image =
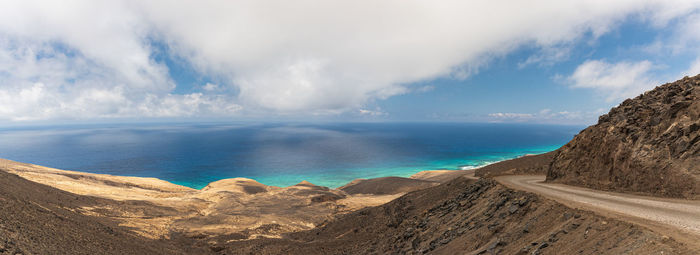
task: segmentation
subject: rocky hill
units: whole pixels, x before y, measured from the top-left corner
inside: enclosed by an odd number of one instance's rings
[[[558,150],[547,173],[547,181],[584,186],[597,189],[645,193],[660,196],[686,198],[700,198],[700,75],[693,77],[686,77],[675,82],[662,85],[635,98],[626,100],[606,114],[600,116],[598,123],[583,130],[570,142]]]
[[[511,190],[489,179],[473,180],[461,177],[441,185],[409,193],[384,205],[363,209],[327,222],[312,230],[289,234],[281,239],[270,239],[266,238],[235,241],[225,235],[202,241],[218,247],[219,254],[532,254],[692,254],[696,251],[672,239],[631,224],[599,216],[589,212],[570,208],[531,193]]]

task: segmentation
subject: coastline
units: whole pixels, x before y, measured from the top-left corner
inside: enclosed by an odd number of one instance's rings
[[[172,232],[211,235],[244,233],[246,239],[262,237],[278,238],[285,233],[311,229],[329,219],[361,209],[385,204],[410,192],[436,186],[461,176],[473,179],[477,169],[510,159],[495,162],[467,170],[449,170],[445,169],[417,171],[406,177],[388,176],[364,179],[358,178],[336,188],[321,186],[305,181],[286,187],[270,186],[248,178],[228,178],[211,182],[201,189],[195,189],[156,178],[109,175],[59,169],[0,159],[0,170],[34,182],[76,194],[106,199],[113,202],[80,208],[79,212],[83,214],[110,218],[140,235],[151,239],[168,238]]]
[[[76,184],[83,183],[87,180],[111,182],[114,185],[119,185],[137,188],[143,191],[154,190],[158,190],[175,193],[180,192],[191,192],[202,191],[214,184],[243,180],[267,187],[279,189],[294,187],[299,184],[284,186],[267,185],[254,178],[242,177],[234,177],[221,179],[210,182],[203,187],[199,189],[154,177],[129,176],[95,173],[82,171],[66,170],[26,163],[0,158],[0,170],[5,170],[11,173],[16,174],[23,178],[79,194],[90,192],[88,187],[83,191],[70,188]],[[332,187],[323,185],[314,185],[332,190],[336,190],[349,185],[358,181],[375,179],[389,177],[397,177],[441,182],[446,181],[439,176],[451,176],[461,172],[464,173],[459,175],[467,174],[474,176],[475,170],[489,166],[494,164],[524,157],[547,154],[552,151],[547,151],[540,153],[527,153],[492,161],[487,161],[483,164],[474,166],[468,165],[461,165],[454,169],[441,168],[435,169],[418,170],[407,174],[380,176],[368,178],[357,178],[336,187]],[[61,180],[52,180],[52,178],[45,178],[52,175],[67,177],[77,181]],[[313,183],[303,179],[300,183]],[[106,194],[113,195],[111,192]]]
[[[390,176],[408,177],[421,170],[444,169],[470,169],[532,153],[541,153],[555,149],[566,143],[578,129],[563,126],[523,127],[516,125],[470,125],[415,124],[386,126],[370,124],[317,125],[291,126],[283,123],[238,127],[216,125],[206,126],[183,126],[174,130],[160,126],[126,127],[117,128],[109,126],[23,129],[0,131],[3,158],[61,169],[120,176],[154,177],[194,189],[201,189],[212,182],[228,178],[247,177],[269,186],[288,187],[305,180],[318,185],[333,188],[340,187],[357,178],[367,179]],[[491,132],[495,128],[501,130],[508,136],[497,135]],[[429,134],[446,134],[438,137]],[[25,143],[29,138],[33,143]]]
[[[234,253],[259,253],[262,246],[267,253],[305,253],[298,250],[310,247],[341,251],[354,247],[353,251],[366,254],[365,245],[346,245],[367,240],[380,240],[388,248],[397,244],[415,246],[414,242],[403,242],[406,233],[427,226],[431,227],[425,234],[440,238],[454,226],[464,229],[463,238],[479,241],[476,247],[458,248],[476,250],[493,246],[488,243],[498,234],[486,226],[509,226],[504,232],[520,234],[506,240],[504,247],[514,252],[548,234],[551,245],[574,251],[587,244],[566,245],[587,238],[589,225],[599,233],[588,237],[598,248],[603,247],[607,250],[659,248],[668,251],[687,251],[684,246],[665,236],[625,223],[589,212],[573,209],[531,193],[510,189],[491,179],[474,177],[478,170],[502,174],[511,174],[513,164],[519,162],[518,167],[528,171],[552,153],[537,155],[530,155],[473,170],[429,170],[416,173],[409,178],[391,177],[357,180],[337,189],[330,189],[304,181],[292,186],[283,188],[265,185],[251,179],[233,178],[212,182],[200,191],[153,178],[127,177],[66,171],[0,159],[0,174],[24,186],[54,191],[34,194],[41,196],[49,195],[68,187],[85,195],[77,194],[68,199],[59,197],[48,204],[27,200],[50,218],[53,211],[62,210],[96,220],[107,220],[145,242],[162,242],[187,249],[206,248],[216,252],[225,250]],[[617,248],[617,242],[605,242],[606,236],[623,234],[629,242],[648,244]],[[573,222],[586,228],[569,228],[560,242],[552,241],[550,233],[561,233],[561,227]],[[534,221],[545,218],[557,224],[530,225]],[[453,219],[476,223],[459,225],[449,224]],[[34,182],[15,176],[11,172],[31,178]],[[430,248],[431,238],[420,244]],[[651,238],[662,246],[645,242]],[[299,244],[299,237],[312,242]],[[483,214],[483,209],[497,211]],[[514,220],[515,224],[502,224]],[[466,244],[461,240],[455,244]]]
[[[317,185],[327,187],[331,189],[336,189],[346,185],[356,180],[367,179],[373,179],[387,177],[397,177],[408,178],[420,172],[425,171],[441,170],[450,171],[474,170],[498,163],[527,156],[543,154],[550,152],[559,148],[559,146],[551,146],[546,148],[540,148],[483,156],[479,158],[462,160],[456,159],[426,163],[424,167],[410,167],[406,166],[390,167],[363,168],[361,172],[356,169],[350,170],[352,178],[346,178],[346,176],[337,176],[333,174],[320,173],[311,173],[300,175],[283,174],[271,176],[249,176],[221,178],[204,184],[173,182],[171,183],[196,189],[200,189],[206,187],[209,183],[232,178],[248,178],[269,186],[282,187],[280,188],[289,187],[295,185],[301,181],[308,181]],[[472,163],[463,164],[470,161]]]
[[[470,170],[448,170],[424,171],[414,174],[414,178],[388,177],[356,180],[336,189],[315,185],[306,181],[287,187],[268,186],[249,178],[229,178],[216,181],[199,190],[155,178],[119,176],[56,169],[37,165],[0,159],[0,170],[34,182],[79,195],[101,198],[112,202],[79,208],[79,213],[110,218],[131,229],[138,234],[151,239],[166,238],[174,231],[193,234],[216,235],[238,233],[247,233],[246,238],[279,237],[284,233],[310,229],[333,217],[368,207],[384,204],[412,191],[439,185],[441,181],[434,177],[453,173],[467,174]]]

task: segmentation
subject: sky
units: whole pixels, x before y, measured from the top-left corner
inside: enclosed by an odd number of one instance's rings
[[[595,1],[357,1],[298,0],[294,1],[37,1],[3,1],[0,10],[0,125],[85,122],[239,120],[284,121],[428,121],[592,124],[611,107],[656,86],[700,73],[700,1]]]

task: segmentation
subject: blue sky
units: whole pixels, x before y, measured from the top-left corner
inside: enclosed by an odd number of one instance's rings
[[[647,24],[632,20],[623,23],[613,31],[596,39],[582,40],[573,45],[567,58],[551,63],[522,65],[529,57],[538,54],[539,49],[525,46],[505,56],[495,59],[476,74],[466,79],[439,79],[418,83],[432,85],[433,90],[423,93],[414,93],[376,102],[376,106],[388,112],[396,113],[402,118],[418,118],[452,120],[509,121],[566,122],[589,124],[597,120],[598,115],[621,102],[625,95],[608,99],[607,91],[583,88],[572,88],[569,82],[558,77],[566,77],[573,73],[579,65],[588,60],[623,61],[652,61],[656,67],[649,71],[649,75],[660,83],[682,78],[683,74],[696,59],[691,55],[650,52],[645,49],[656,42],[658,38],[672,36],[665,28],[659,29],[650,28]],[[545,109],[555,112],[565,112],[580,113],[580,117],[569,120],[559,118],[548,119],[520,117],[504,118],[489,118],[489,114],[498,113],[536,114]],[[653,88],[646,85],[645,89]]]
[[[531,3],[439,1],[431,2],[373,1],[365,2],[273,1],[201,2],[75,1],[71,8],[51,2],[37,1],[10,2],[0,13],[0,124],[147,121],[251,120],[276,121],[441,121],[591,124],[611,107],[657,85],[700,73],[700,5],[699,1],[537,1]]]

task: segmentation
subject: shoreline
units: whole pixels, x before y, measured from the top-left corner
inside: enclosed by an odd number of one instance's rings
[[[205,184],[201,184],[189,183],[191,184],[176,181],[172,181],[152,176],[136,176],[112,174],[95,173],[87,171],[73,170],[63,170],[81,173],[86,173],[111,176],[120,177],[149,178],[153,178],[173,184],[197,190],[201,190],[207,187],[209,184],[224,180],[242,178],[249,179],[267,186],[285,188],[296,185],[300,182],[306,181],[322,187],[326,187],[330,189],[337,189],[347,185],[357,180],[364,180],[388,177],[394,177],[409,178],[421,172],[428,171],[461,171],[474,170],[505,161],[511,160],[527,156],[538,155],[547,153],[552,151],[544,151],[537,153],[529,152],[517,153],[516,154],[502,157],[496,160],[480,160],[484,164],[474,165],[453,165],[453,167],[427,167],[423,168],[405,167],[395,167],[390,169],[405,168],[411,171],[387,171],[387,175],[379,175],[365,174],[365,177],[360,176],[344,182],[339,181],[322,181],[314,180],[314,174],[305,175],[301,178],[294,178],[298,181],[289,182],[292,184],[286,185],[278,185],[279,181],[270,181],[270,178],[265,176],[240,176],[215,179]],[[327,185],[329,182],[335,184]]]
[[[475,171],[482,168],[499,163],[525,157],[547,154],[552,151],[546,151],[539,153],[529,153],[519,154],[513,157],[506,157],[499,160],[491,161],[483,161],[486,163],[476,166],[460,165],[456,169],[440,168],[436,169],[418,170],[408,174],[379,176],[368,178],[356,178],[336,187],[321,185],[308,181],[304,179],[298,183],[292,185],[284,186],[268,185],[254,178],[244,177],[235,177],[219,179],[208,183],[199,189],[167,180],[154,177],[119,175],[95,173],[84,171],[66,170],[27,163],[0,158],[0,170],[9,163],[16,165],[23,165],[34,169],[34,171],[27,171],[31,174],[17,174],[24,178],[31,180],[32,172],[37,173],[36,169],[42,169],[44,174],[60,174],[66,176],[88,176],[93,179],[97,177],[105,179],[113,179],[119,182],[133,182],[131,186],[135,186],[143,185],[147,186],[151,185],[168,190],[186,191],[191,192],[202,191],[214,184],[218,183],[244,180],[268,187],[279,189],[284,189],[296,186],[301,183],[305,183],[331,190],[339,190],[344,187],[356,182],[361,181],[392,177],[423,180],[429,181],[440,180],[445,181],[437,176],[444,175],[453,175],[449,173],[464,172],[471,171],[473,176]],[[50,182],[42,182],[40,179],[38,182],[52,186]]]
[[[207,126],[179,126],[175,129],[164,126],[100,127],[54,129],[50,127],[10,130],[2,134],[4,150],[0,150],[0,157],[54,168],[119,176],[153,177],[199,190],[212,182],[227,178],[246,177],[270,186],[287,187],[306,180],[318,185],[336,188],[358,178],[364,179],[391,176],[407,177],[421,170],[434,169],[464,169],[481,167],[488,163],[514,158],[525,154],[550,151],[566,143],[578,129],[553,125],[540,128],[523,128],[517,125],[504,125],[498,130],[524,138],[514,141],[491,132],[491,124],[471,125],[464,123],[455,126],[427,123],[415,126],[349,125],[335,123],[324,125],[291,125],[287,123],[262,123],[258,126],[211,125]],[[540,139],[531,138],[543,131],[550,131]],[[426,135],[432,133],[451,134],[445,137]],[[294,144],[289,137],[297,137],[302,144]],[[349,142],[357,147],[348,147],[342,142]],[[265,138],[264,144],[257,140]],[[389,148],[392,144],[400,147]],[[25,143],[29,138],[33,143]]]
[[[247,238],[270,237],[278,238],[284,233],[310,229],[335,216],[355,211],[363,208],[381,205],[393,200],[409,192],[439,185],[440,180],[434,178],[450,173],[466,174],[470,170],[450,170],[422,171],[424,178],[385,177],[368,179],[357,179],[341,187],[333,189],[304,181],[288,187],[269,186],[249,178],[229,178],[212,182],[202,189],[194,189],[156,178],[108,175],[58,169],[4,159],[0,159],[0,171],[16,175],[24,179],[78,195],[107,199],[95,205],[81,207],[77,210],[83,214],[109,218],[145,237],[153,239],[166,238],[174,231],[182,233],[216,235],[239,233],[247,233]]]
[[[277,186],[264,184],[253,178],[243,177],[234,177],[221,179],[211,182],[199,189],[155,177],[150,177],[106,174],[72,170],[67,170],[43,166],[30,163],[21,162],[0,158],[0,171],[4,170],[10,173],[16,174],[26,179],[31,180],[33,176],[49,174],[56,174],[66,176],[73,178],[84,177],[88,177],[104,179],[111,179],[133,183],[136,188],[136,183],[157,186],[161,188],[184,191],[202,191],[208,188],[213,184],[224,182],[244,180],[269,187],[282,189],[296,186],[303,183],[335,190],[359,181],[391,177],[414,179],[422,179],[426,176],[433,177],[444,173],[473,171],[480,168],[500,162],[535,154],[527,154],[518,157],[495,161],[482,165],[467,169],[439,169],[419,170],[411,174],[407,177],[393,175],[368,178],[356,178],[342,185],[335,188],[316,184],[303,180],[296,184],[287,186]],[[33,170],[25,171],[8,171],[2,168],[8,165],[22,165],[28,168],[34,168]],[[41,168],[41,172],[36,170]],[[429,175],[425,173],[434,173]]]
[[[32,164],[0,159],[0,171],[16,175],[24,179],[78,195],[88,196],[106,199],[104,204],[81,207],[78,211],[83,214],[109,218],[145,237],[153,239],[168,238],[172,232],[196,235],[204,234],[212,236],[237,233],[246,235],[245,239],[263,237],[280,238],[282,234],[314,228],[325,221],[360,209],[382,205],[411,192],[437,186],[461,176],[473,179],[478,168],[466,170],[429,170],[417,171],[407,177],[390,176],[364,179],[358,178],[336,188],[321,186],[305,181],[286,187],[270,186],[248,178],[228,178],[211,182],[201,189],[195,189],[153,177],[122,176],[56,169]]]

